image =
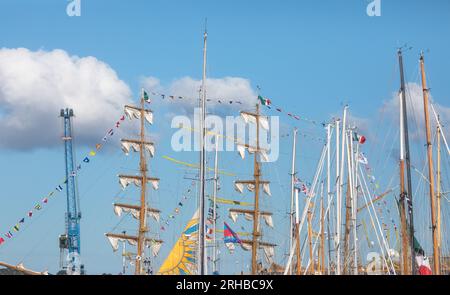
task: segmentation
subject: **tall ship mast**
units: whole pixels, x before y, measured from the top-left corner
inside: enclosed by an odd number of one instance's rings
[[[433,167],[432,147],[431,138],[431,130],[429,110],[429,96],[428,98],[429,90],[427,85],[424,62],[424,57],[423,52],[420,57],[420,62],[421,74],[423,93],[424,113],[426,133],[427,148],[427,152],[429,179],[430,207],[431,205],[431,222],[433,245],[433,256],[434,274],[439,276],[440,272],[440,253],[438,237],[438,233],[436,208],[436,197],[435,193]]]
[[[261,148],[259,139],[260,133],[260,126],[263,125],[263,128],[268,129],[268,124],[267,117],[261,115],[259,102],[257,103],[255,113],[245,112],[241,112],[241,116],[243,117],[245,122],[251,122],[256,124],[256,146],[252,146],[245,144],[238,144],[238,149],[242,157],[245,149],[254,154],[253,180],[239,180],[235,181],[236,190],[242,193],[245,185],[249,191],[254,191],[254,200],[253,209],[249,210],[245,209],[229,209],[230,215],[233,216],[237,216],[237,214],[242,214],[251,218],[253,222],[252,240],[241,240],[241,244],[244,249],[251,249],[251,274],[256,275],[261,271],[258,267],[258,250],[262,248],[267,259],[272,260],[274,256],[274,248],[276,245],[271,243],[265,242],[261,240],[262,233],[261,232],[260,220],[263,218],[269,226],[273,226],[272,213],[260,210],[260,198],[261,186],[266,194],[270,196],[270,182],[262,179],[260,157],[267,158],[267,154],[265,150]]]
[[[140,188],[140,200],[139,204],[124,204],[114,203],[114,209],[115,213],[120,216],[122,211],[131,213],[133,217],[139,220],[138,226],[137,235],[128,235],[124,233],[119,234],[111,233],[107,233],[106,235],[115,251],[118,250],[118,241],[126,241],[131,245],[136,246],[137,251],[134,257],[135,271],[135,275],[141,275],[146,273],[143,267],[144,262],[148,261],[146,258],[146,248],[150,248],[153,257],[157,255],[163,242],[158,239],[147,237],[147,234],[150,230],[147,223],[147,216],[151,216],[158,222],[160,211],[150,207],[147,200],[147,184],[151,184],[154,190],[159,189],[159,178],[152,177],[148,177],[149,171],[145,154],[149,153],[150,157],[154,156],[155,150],[154,143],[146,140],[145,135],[145,121],[153,125],[153,114],[151,110],[145,108],[145,102],[148,97],[146,92],[142,90],[140,101],[140,107],[125,105],[125,113],[129,119],[140,119],[140,135],[139,139],[121,139],[122,148],[127,155],[130,150],[139,152],[140,160],[139,168],[140,172],[138,175],[119,175],[119,181],[124,189],[131,183]]]
[[[401,86],[399,96],[400,104],[400,199],[399,203],[401,227],[402,250],[402,272],[404,275],[409,274],[415,274],[415,259],[414,236],[413,208],[411,174],[410,155],[409,145],[408,124],[406,102],[406,91],[403,67],[403,61],[402,50],[398,49],[398,56],[400,72],[400,80]],[[405,167],[406,169],[406,180],[407,184],[405,187]]]

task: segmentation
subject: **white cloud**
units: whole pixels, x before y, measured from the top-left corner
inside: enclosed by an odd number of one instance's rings
[[[408,119],[408,129],[411,140],[418,140],[425,141],[425,124],[423,102],[423,95],[422,86],[416,83],[407,83],[406,87],[407,91],[406,91]],[[394,93],[391,99],[384,104],[383,109],[385,111],[398,123],[399,119],[399,98],[398,93]],[[448,122],[450,119],[450,108],[433,102],[435,109],[438,114],[439,114],[441,122]],[[431,126],[436,129],[436,123],[435,118],[431,108],[429,107]],[[431,92],[429,95],[429,99],[432,103],[433,99]],[[446,136],[450,135],[449,130],[445,130]],[[432,133],[436,131],[433,129]]]
[[[248,79],[237,77],[225,77],[223,78],[208,78],[206,82],[207,98],[212,99],[208,104],[211,109],[221,114],[223,114],[231,109],[235,110],[242,109],[252,109],[256,103],[257,94],[252,88]],[[176,101],[172,104],[178,111],[182,110],[187,113],[191,113],[194,107],[198,105],[199,91],[201,87],[201,80],[196,80],[190,77],[185,77],[175,80],[167,86],[161,85],[159,79],[152,77],[144,77],[141,81],[142,86],[149,91],[153,91],[175,96]],[[230,103],[230,100],[239,101],[243,104]],[[179,95],[186,99],[178,99]],[[165,99],[171,100],[167,96]],[[220,105],[217,100],[221,101]]]
[[[126,83],[119,79],[116,73],[110,66],[94,57],[83,57],[71,56],[63,50],[43,51],[31,51],[24,48],[12,49],[2,48],[0,54],[0,148],[30,149],[44,147],[50,147],[56,144],[61,144],[62,124],[59,115],[60,108],[70,107],[74,109],[75,117],[74,128],[77,144],[92,143],[99,140],[119,116],[123,109],[123,105],[130,102],[131,92]]]

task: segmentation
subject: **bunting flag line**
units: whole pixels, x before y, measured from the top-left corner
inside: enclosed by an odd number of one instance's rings
[[[176,218],[177,214],[178,216],[185,203],[189,198],[194,186],[195,186],[195,181],[192,181],[188,189],[182,194],[182,198],[181,200],[177,202],[177,205],[174,210],[172,210],[170,214],[168,214],[166,218],[162,217],[160,222],[161,226],[161,228],[160,226],[161,231],[166,231],[168,226],[171,224],[171,220]]]
[[[55,194],[63,191],[63,185],[67,183],[67,179],[66,178],[55,187],[53,191],[50,192],[46,197],[42,198],[40,202],[39,202],[34,205],[33,210],[29,210],[27,213],[27,217],[30,219],[32,218],[34,213],[43,209],[44,205],[48,204],[50,197],[54,196]],[[9,239],[13,237],[11,231],[16,232],[20,232],[21,225],[25,224],[25,218],[21,218],[17,224],[10,228],[8,232],[3,235]],[[90,163],[92,157],[96,156],[97,152],[104,146],[98,142],[95,146],[95,150],[91,150],[88,155],[84,157],[83,162],[86,164]],[[112,137],[114,133],[113,129],[109,129],[105,136],[103,137],[102,141],[106,143],[109,137]],[[125,115],[121,114],[120,118],[115,124],[115,128],[119,128],[121,123],[121,122],[125,120]],[[78,172],[72,171],[69,177],[76,177]],[[76,170],[78,171],[82,169],[82,165],[79,164]],[[0,245],[6,242],[0,237]]]
[[[365,174],[368,179],[372,189],[372,192],[375,198],[369,202],[377,206],[376,210],[380,217],[382,224],[382,230],[385,232],[384,237],[389,240],[390,238],[390,232],[391,228],[388,224],[384,222],[386,216],[389,220],[391,225],[396,233],[397,238],[397,226],[394,219],[391,216],[391,212],[389,208],[388,204],[386,200],[381,201],[383,195],[388,195],[384,193],[386,193],[393,190],[393,188],[382,194],[378,193],[380,185],[373,174],[372,168],[370,167],[369,162],[367,158],[363,153],[359,153],[357,161],[362,164],[365,168]],[[354,132],[354,136],[355,142],[357,139],[359,143],[362,144],[366,141],[365,137],[359,135]],[[386,214],[384,211],[385,208]]]
[[[318,126],[317,121],[309,119],[305,117],[294,114],[290,112],[285,112],[279,107],[273,105],[271,99],[258,95],[257,100],[261,102],[262,105],[271,110],[275,110],[279,113],[285,114],[292,119],[299,121],[304,121],[312,124]],[[160,97],[162,100],[166,100],[168,97],[170,101],[181,100],[197,100],[197,98],[193,98],[182,96],[169,95],[162,93],[154,91],[150,91],[151,94],[156,97]],[[220,98],[208,98],[207,100],[208,102],[213,101],[217,102],[219,104],[230,104],[228,105],[237,104],[242,104],[241,100],[230,99]],[[144,90],[144,96],[146,93]]]

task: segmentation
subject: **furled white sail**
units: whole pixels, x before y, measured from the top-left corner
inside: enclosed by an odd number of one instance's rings
[[[136,108],[128,107],[130,106],[125,106],[125,113],[130,120],[134,118],[136,119],[140,119],[141,115],[141,110]],[[148,123],[153,124],[153,113],[149,110],[144,110],[144,115],[145,119]]]
[[[158,254],[162,245],[162,242],[154,240],[147,240],[146,242],[146,246],[151,249],[151,250],[153,257],[156,257]]]
[[[122,212],[126,212],[126,213],[130,212],[135,219],[139,219],[140,215],[140,210],[134,208],[130,208],[124,207],[120,205],[114,204],[114,211],[116,215],[120,217],[122,214]],[[147,215],[153,218],[155,221],[159,222],[160,216],[160,212],[152,210],[147,210]]]
[[[141,186],[141,180],[140,178],[125,176],[119,176],[119,182],[124,190],[129,184],[133,184],[139,187]],[[147,181],[151,183],[154,190],[158,190],[159,188],[159,180],[155,179],[148,179]]]
[[[245,151],[246,147],[244,145],[238,144],[237,145],[237,149],[242,159],[246,158],[245,157]]]
[[[141,182],[138,178],[134,178],[123,176],[119,176],[119,182],[124,190],[129,184],[134,184],[139,187],[140,185],[141,187]]]
[[[229,211],[229,214],[230,218],[234,221],[232,222],[236,222],[238,217],[238,213],[233,211]]]
[[[139,152],[140,150],[140,146],[141,144],[136,142],[124,140],[121,141],[122,149],[126,155],[128,155],[131,149],[135,152]],[[149,152],[150,156],[153,157],[155,152],[155,148],[153,143],[146,143],[142,145],[144,145],[144,149]]]
[[[133,239],[127,239],[115,237],[107,236],[108,239],[112,247],[114,252],[118,250],[119,244],[118,246],[119,241],[124,242],[122,241],[127,241],[130,245],[134,246],[137,245],[137,241]]]
[[[241,183],[239,183],[235,182],[235,188],[238,192],[243,193],[244,185]]]
[[[242,241],[241,246],[245,251],[250,251],[252,248],[252,244],[247,242],[243,242]]]
[[[269,183],[264,183],[263,186],[263,190],[267,195],[271,196],[271,193]]]

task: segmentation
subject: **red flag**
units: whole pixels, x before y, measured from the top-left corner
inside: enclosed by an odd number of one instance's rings
[[[365,136],[358,136],[358,140],[360,144],[364,144],[366,141],[366,140]]]

